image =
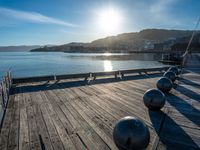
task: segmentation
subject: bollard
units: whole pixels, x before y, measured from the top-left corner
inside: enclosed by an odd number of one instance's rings
[[[128,116],[119,120],[116,124],[114,128],[113,134],[113,138],[116,145],[119,149],[130,150],[135,149],[133,150],[138,150],[146,148],[148,146],[150,138],[150,135],[149,130],[146,124],[141,120],[135,117]]]
[[[165,96],[160,90],[156,89],[151,89],[147,91],[146,91],[143,97],[143,101],[146,107],[147,107],[151,110],[156,111],[160,110],[163,106],[164,107],[166,99]]]

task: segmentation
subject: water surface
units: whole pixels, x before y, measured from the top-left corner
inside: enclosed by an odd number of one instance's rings
[[[93,53],[86,54],[80,53],[68,53],[46,52],[0,52],[0,76],[2,76],[6,70],[10,68],[14,77],[25,77],[45,75],[63,74],[82,73],[102,71],[122,70],[125,69],[142,68],[165,66],[157,61],[162,57],[158,54],[117,54],[103,53],[105,54]]]

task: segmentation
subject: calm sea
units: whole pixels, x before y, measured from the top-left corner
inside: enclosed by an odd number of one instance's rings
[[[0,52],[0,78],[6,70],[11,69],[12,73],[14,77],[25,77],[34,76],[60,74],[84,73],[90,72],[105,71],[117,70],[122,69],[145,68],[150,67],[165,66],[157,61],[157,60],[161,59],[161,56],[157,54],[116,54],[106,53],[102,54],[92,53],[87,54],[77,53],[67,53],[45,52]]]

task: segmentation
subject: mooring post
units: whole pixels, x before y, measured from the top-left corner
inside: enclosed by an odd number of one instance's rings
[[[11,88],[12,85],[12,77],[10,69],[8,72],[9,82]]]
[[[122,79],[121,74],[121,73],[122,72],[118,71],[119,78]]]
[[[4,102],[7,102],[9,97],[9,88],[8,77],[6,76],[4,77],[5,85],[5,89],[6,95],[5,93],[6,97],[6,101]]]
[[[87,84],[91,84],[90,83],[92,77],[92,73],[90,71],[89,76],[87,81],[86,79],[87,83]]]
[[[10,90],[11,85],[10,84],[9,71],[8,71],[6,75],[6,79],[8,91]]]
[[[3,95],[2,82],[0,82],[0,102],[2,106],[3,110],[4,108],[4,104]]]
[[[117,79],[118,72],[115,72],[115,79]]]
[[[87,74],[84,79],[84,81],[87,81],[89,76],[87,75],[89,74]]]
[[[58,80],[57,79],[55,73],[54,76],[54,81]]]
[[[3,86],[3,81],[2,79],[1,86],[1,92],[2,102],[2,106],[4,110],[5,108],[5,99],[4,86],[3,88],[4,84]]]
[[[124,73],[121,73],[121,78],[124,78]]]
[[[11,87],[12,87],[12,81],[11,72],[10,70],[6,72],[4,77],[3,77],[1,82],[0,83],[0,102],[2,106],[3,109],[7,108],[6,107],[6,105],[8,101]]]
[[[4,94],[5,98],[4,101],[5,99],[4,104],[8,101],[8,89],[6,79],[6,77],[4,77]]]
[[[7,83],[7,79],[6,74],[3,79],[6,89],[8,87]]]

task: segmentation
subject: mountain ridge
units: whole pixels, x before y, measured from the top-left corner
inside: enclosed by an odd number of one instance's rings
[[[91,42],[87,43],[77,42],[73,42],[65,44],[52,46],[53,45],[39,46],[38,45],[34,48],[30,49],[29,50],[33,52],[41,51],[46,52],[46,51],[65,52],[122,52],[137,51],[141,51],[147,49],[153,49],[154,45],[154,44],[165,43],[167,42],[165,41],[177,41],[177,39],[181,39],[182,38],[187,40],[190,38],[193,31],[192,30],[188,30],[160,29],[145,29],[138,32],[136,32],[122,33],[115,36],[110,36],[103,38],[97,39]],[[1,48],[0,46],[0,50],[1,52]]]
[[[46,47],[30,50],[33,51],[49,51],[76,52],[124,52],[137,51],[141,51],[145,49],[152,49],[153,45],[157,43],[162,43],[168,40],[174,40],[184,37],[190,37],[193,31],[189,30],[179,30],[159,29],[145,29],[138,32],[123,33],[115,36],[110,36],[103,38],[95,40],[89,43],[76,43],[74,42],[57,46],[50,47]]]

